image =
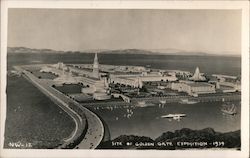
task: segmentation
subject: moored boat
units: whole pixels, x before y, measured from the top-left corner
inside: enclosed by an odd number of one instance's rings
[[[181,104],[195,104],[199,102],[196,100],[182,99],[178,102]]]
[[[144,101],[138,101],[136,105],[138,107],[142,107],[155,106],[155,105],[151,103],[147,103]]]
[[[237,108],[233,103],[229,104],[231,103],[226,103],[222,105],[221,111],[226,114],[233,115],[235,115],[237,112]]]

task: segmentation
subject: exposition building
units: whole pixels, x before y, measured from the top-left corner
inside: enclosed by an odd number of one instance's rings
[[[145,72],[144,70],[144,72],[133,74],[111,74],[109,79],[109,83],[113,83],[117,84],[117,83],[136,88],[142,88],[143,84],[143,82],[151,82],[162,81],[166,82],[171,81],[176,81],[177,79],[175,75],[163,75],[162,73],[158,72]]]
[[[179,92],[184,92],[188,94],[189,95],[197,97],[199,94],[203,94],[216,93],[216,89],[214,84],[212,84],[205,82],[200,82],[207,80],[205,76],[203,76],[202,72],[201,74],[199,68],[197,67],[193,76],[188,79],[191,81],[186,81],[182,80],[176,83],[172,83],[171,85],[171,89],[176,90]]]
[[[99,64],[97,54],[95,54],[95,56],[93,66],[93,71],[87,71],[87,70],[74,67],[65,65],[66,64],[60,63],[50,66],[46,66],[44,67],[39,71],[44,72],[48,72],[56,75],[59,76],[53,80],[58,84],[79,84],[79,83],[85,86],[81,91],[84,93],[93,95],[93,99],[99,100],[103,100],[110,99],[111,97],[108,93],[108,87],[107,78],[101,78],[99,72]]]
[[[215,90],[215,85],[203,82],[196,82],[184,81],[180,81],[177,83],[172,83],[171,85],[171,89],[176,90],[179,92],[185,92],[190,95],[193,96],[198,96],[200,94],[206,94],[213,93],[217,92]]]

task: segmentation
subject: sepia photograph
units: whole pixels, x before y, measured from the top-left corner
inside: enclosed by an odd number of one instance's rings
[[[243,11],[239,9],[219,9],[143,8],[83,8],[9,7],[7,11],[7,27],[5,47],[6,66],[1,66],[1,81],[4,77],[5,82],[1,82],[1,98],[6,98],[0,105],[6,107],[1,109],[1,123],[3,130],[2,148],[17,151],[25,149],[51,149],[48,151],[68,151],[67,149],[87,152],[89,149],[97,151],[138,151],[142,152],[147,151],[176,151],[180,152],[189,151],[226,151],[239,152],[246,151],[245,146],[249,148],[247,135],[249,122],[248,117],[249,96],[245,96],[248,92],[247,87],[249,78],[249,65],[246,65],[248,73],[243,73],[242,66],[247,53],[243,38]]]

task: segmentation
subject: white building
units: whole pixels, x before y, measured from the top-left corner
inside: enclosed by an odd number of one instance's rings
[[[130,86],[136,88],[141,88],[143,84],[142,83],[142,82],[139,77],[124,76],[123,74],[123,76],[117,75],[110,75],[109,82],[110,83],[118,84],[122,84],[128,86]]]
[[[226,87],[226,90],[223,90],[223,92],[230,92],[241,91],[241,83],[237,76],[224,75],[220,74],[213,74],[212,76],[216,78],[217,80],[216,85],[218,85],[218,87]]]
[[[171,88],[171,89],[176,90],[178,90],[180,92],[185,92],[192,96],[198,96],[200,94],[206,94],[213,93],[217,92],[215,90],[215,85],[207,83],[201,82],[191,82],[181,81],[177,83],[172,83]]]
[[[136,88],[142,88],[143,84],[143,82],[151,82],[162,81],[166,82],[171,81],[175,81],[178,79],[174,76],[165,76],[158,72],[148,73],[143,72],[145,73],[135,74],[111,74],[110,77],[109,82],[112,83],[117,83],[129,86]]]
[[[93,72],[82,69],[75,66],[69,66],[62,64],[64,63],[59,63],[51,66],[47,66],[41,69],[41,72],[49,72],[57,75],[60,77],[55,78],[54,81],[61,84],[76,84],[80,83],[86,86],[86,88],[82,88],[82,93],[84,93],[93,94],[93,98],[97,100],[102,100],[109,99],[112,97],[111,96],[107,94],[108,85],[107,80],[106,78],[100,78],[99,75],[99,65],[97,55],[96,53],[95,56],[93,66]],[[72,73],[76,73],[75,77]]]

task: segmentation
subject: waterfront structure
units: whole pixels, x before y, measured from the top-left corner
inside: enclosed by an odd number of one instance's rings
[[[222,91],[226,93],[226,92],[230,92],[241,91],[241,86],[240,79],[239,81],[237,76],[224,75],[220,74],[213,74],[212,77],[216,78],[217,81],[216,82],[217,87],[222,90]],[[211,82],[210,80],[209,82]]]
[[[116,65],[110,65],[102,64],[98,64],[99,73],[100,75],[100,71],[108,73],[118,73],[116,72],[125,73],[137,73],[148,72],[151,70],[149,69],[148,69],[142,66],[132,66]],[[69,66],[76,68],[78,68],[78,70],[85,70],[92,73],[93,68],[93,64],[69,64]]]
[[[203,76],[204,75],[200,73],[199,67],[196,67],[195,72],[193,76],[189,78],[189,80],[196,81],[204,81],[207,79]]]
[[[163,75],[162,73],[158,72],[153,72],[147,73],[149,72],[142,72],[144,73],[126,74],[111,74],[109,80],[110,83],[114,83],[117,84],[117,83],[136,88],[142,88],[143,84],[143,82],[160,82],[158,81],[166,82],[171,81],[169,82],[175,81],[178,79],[173,75]]]
[[[229,80],[234,81],[238,80],[237,79],[237,76],[226,75],[218,74],[213,74],[212,76],[217,78],[221,81]]]
[[[223,92],[232,92],[241,91],[241,86],[240,82],[234,82],[236,83],[228,82],[217,82],[218,86],[219,84],[220,90],[221,88]]]
[[[143,88],[143,85],[148,82],[152,83],[159,84],[156,89],[149,93],[153,93],[156,91],[164,91],[166,87],[161,84],[168,84],[168,87],[179,92],[184,92],[191,96],[197,96],[203,94],[216,93],[215,88],[223,92],[230,92],[241,91],[240,83],[235,76],[217,75],[213,75],[211,79],[207,82],[203,82],[207,80],[197,67],[194,74],[190,77],[192,74],[184,71],[170,70],[146,69],[145,67],[135,66],[126,66],[104,65],[99,65],[98,57],[96,53],[94,59],[92,66],[89,64],[71,64],[67,65],[60,63],[53,65],[46,65],[39,71],[44,72],[51,72],[59,77],[53,80],[60,84],[81,84],[85,86],[80,91],[91,96],[96,100],[103,100],[111,98],[111,93],[115,91],[108,87],[110,83],[123,85],[131,87],[131,89],[122,90],[122,85],[120,88],[123,92],[130,93],[139,88]],[[176,75],[183,75],[187,77],[179,81]],[[102,70],[102,74],[98,71]]]
[[[199,82],[183,81],[179,81],[181,82],[172,83],[171,88],[171,89],[176,90],[179,92],[185,92],[190,95],[193,96],[198,96],[200,94],[206,94],[213,93],[217,92],[215,90],[215,85],[203,82]]]

